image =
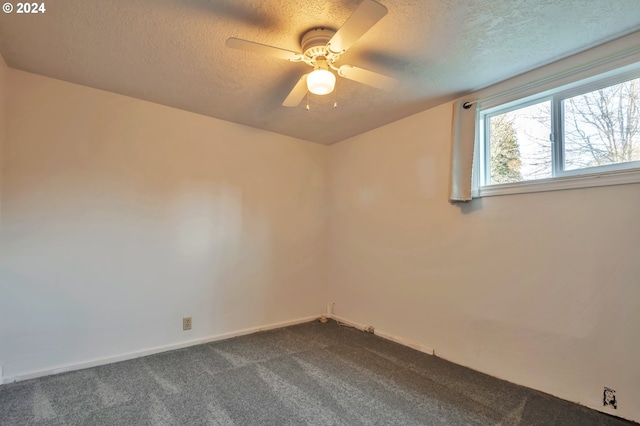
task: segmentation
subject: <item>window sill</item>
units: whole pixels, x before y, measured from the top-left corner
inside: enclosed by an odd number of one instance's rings
[[[473,189],[473,198],[482,197],[515,194],[552,191],[603,186],[640,183],[640,169],[629,170],[614,172],[598,173],[575,176],[568,176],[505,184],[488,185]]]

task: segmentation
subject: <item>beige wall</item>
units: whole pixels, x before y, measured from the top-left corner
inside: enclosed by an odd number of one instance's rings
[[[447,201],[449,174],[452,105],[446,104],[337,144],[330,147],[329,170],[330,187],[329,302],[335,302],[335,314],[357,323],[374,326],[380,331],[435,349],[436,355],[507,380],[601,409],[603,386],[616,388],[620,406],[615,414],[640,421],[640,332],[640,261],[640,184],[476,199],[469,204],[452,205]]]
[[[8,137],[5,148],[3,223],[0,240],[0,360],[6,380],[40,370],[153,348],[238,330],[318,315],[323,312],[326,289],[326,265],[325,194],[327,147],[11,69],[9,75]],[[182,316],[193,316],[193,331],[182,332]]]

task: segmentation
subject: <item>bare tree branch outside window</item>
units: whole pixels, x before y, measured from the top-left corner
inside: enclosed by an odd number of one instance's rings
[[[629,162],[640,160],[640,78],[622,83],[563,100],[564,114],[564,135],[565,169],[569,170]]]

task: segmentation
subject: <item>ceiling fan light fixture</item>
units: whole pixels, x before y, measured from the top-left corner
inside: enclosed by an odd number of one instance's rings
[[[337,66],[343,54],[388,13],[388,9],[376,0],[360,0],[358,6],[347,19],[340,28],[336,30],[322,26],[318,26],[305,31],[300,40],[300,50],[294,51],[234,37],[227,39],[225,43],[227,47],[253,53],[258,53],[294,62],[301,62],[315,69],[302,76],[289,93],[281,105],[288,107],[297,107],[309,92],[318,95],[326,95],[335,92],[335,87],[337,76],[380,89],[391,90],[397,81],[393,78],[371,71],[353,66],[344,64]]]
[[[318,68],[313,71],[307,76],[307,87],[310,92],[317,95],[325,95],[331,93],[334,89],[336,81],[336,77],[334,73],[333,73],[327,69]]]

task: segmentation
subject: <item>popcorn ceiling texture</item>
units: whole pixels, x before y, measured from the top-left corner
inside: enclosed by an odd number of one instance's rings
[[[46,13],[30,15],[0,14],[0,52],[10,67],[162,104],[319,143],[330,144],[412,114],[451,99],[640,29],[640,1],[634,0],[428,0],[380,0],[390,11],[340,61],[397,77],[401,83],[390,93],[339,78],[336,95],[310,97],[310,107],[285,108],[280,105],[300,76],[311,69],[306,65],[225,48],[225,39],[233,36],[298,51],[300,36],[311,27],[339,28],[358,5],[359,0],[99,0],[46,0]],[[340,107],[332,108],[336,98]]]

